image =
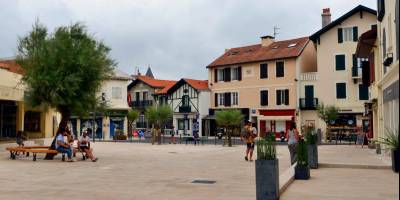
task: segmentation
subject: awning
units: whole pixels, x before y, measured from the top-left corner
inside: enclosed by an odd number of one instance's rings
[[[267,116],[259,115],[258,118],[260,120],[271,120],[284,121],[288,121],[292,120],[292,117],[294,116]]]
[[[375,43],[377,36],[377,31],[376,29],[372,29],[362,34],[359,38],[357,45],[356,53],[355,53],[358,58],[368,58],[371,52],[372,48],[376,47],[375,44]]]

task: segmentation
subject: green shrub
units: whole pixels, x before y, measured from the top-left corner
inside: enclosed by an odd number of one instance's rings
[[[305,128],[305,136],[307,144],[312,145],[316,144],[318,139],[316,134],[315,133],[314,128],[310,127],[306,127],[308,128]]]
[[[298,143],[297,150],[297,165],[300,166],[308,166],[308,157],[307,146],[304,140],[302,139],[300,139]]]
[[[257,142],[257,159],[262,160],[275,160],[276,158],[276,146],[275,135],[272,133],[268,133],[265,138],[260,138]]]
[[[385,137],[380,140],[379,139],[379,143],[383,144],[387,147],[384,149],[398,150],[399,148],[399,131],[397,130],[392,130],[388,128],[386,128],[386,130]]]

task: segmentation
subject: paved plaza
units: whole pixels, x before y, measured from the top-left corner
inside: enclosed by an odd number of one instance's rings
[[[5,147],[12,144],[0,144],[0,184],[4,186],[0,188],[0,199],[64,199],[134,199],[153,200],[157,199],[184,200],[202,200],[206,199],[219,200],[255,200],[255,177],[254,164],[243,160],[244,145],[237,145],[231,148],[218,145],[161,145],[102,142],[97,142],[91,145],[95,148],[95,154],[100,158],[99,162],[81,161],[78,155],[78,161],[73,163],[61,162],[59,155],[52,161],[38,159],[35,163],[29,158],[23,157],[10,161],[8,152],[3,151]],[[310,195],[316,195],[316,199],[338,199],[338,197],[362,197],[367,196],[369,192],[360,192],[369,188],[380,190],[385,194],[386,199],[398,199],[398,175],[387,169],[372,170],[350,169],[321,168],[310,172],[312,177],[309,181],[294,181],[280,199],[294,199],[298,196],[303,198],[295,199],[309,199]],[[320,147],[320,161],[341,163],[346,162],[351,163],[370,162],[387,165],[367,149],[357,149],[353,146],[338,146],[328,145]],[[282,145],[277,147],[279,162],[280,174],[289,168],[288,150],[286,146]],[[204,180],[217,181],[213,184],[200,184],[190,183],[194,180]],[[339,160],[341,152],[348,154],[344,160]],[[341,196],[337,196],[338,191],[342,191]],[[362,199],[375,199],[371,197]],[[353,159],[347,158],[353,155]],[[329,160],[324,156],[330,156]]]

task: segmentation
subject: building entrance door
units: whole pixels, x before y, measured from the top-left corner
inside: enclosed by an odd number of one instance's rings
[[[12,101],[1,101],[0,99],[0,139],[2,138],[6,139],[7,138],[11,138],[16,136],[16,119],[17,107],[16,102]]]
[[[314,89],[313,85],[306,85],[305,88],[305,106],[308,107],[313,107],[314,93]]]

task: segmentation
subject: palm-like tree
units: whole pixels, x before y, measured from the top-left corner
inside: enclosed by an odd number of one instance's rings
[[[231,138],[233,133],[239,129],[244,117],[239,110],[235,109],[228,109],[226,110],[220,111],[216,113],[216,119],[217,125],[225,129],[228,142],[228,146],[231,147],[232,145],[232,140]]]
[[[155,138],[157,135],[158,143],[161,144],[161,130],[172,116],[172,109],[168,106],[153,106],[148,108],[147,108],[145,112],[145,115],[150,124],[152,124],[152,144],[154,144],[155,140]]]

